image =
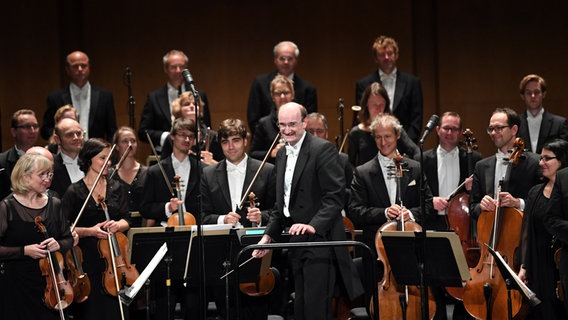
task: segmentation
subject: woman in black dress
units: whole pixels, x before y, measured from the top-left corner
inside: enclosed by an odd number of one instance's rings
[[[109,143],[101,139],[93,138],[86,141],[79,154],[79,167],[85,173],[85,177],[69,186],[62,201],[62,211],[69,221],[75,221],[80,210],[94,184],[99,172],[103,170],[100,180],[94,189],[92,195],[88,200],[85,208],[76,225],[76,231],[80,236],[79,246],[83,253],[83,268],[90,278],[91,292],[86,302],[75,304],[72,312],[75,318],[83,320],[94,319],[120,319],[119,301],[117,297],[111,296],[105,293],[102,282],[102,274],[106,269],[107,263],[101,256],[98,249],[99,240],[108,238],[106,229],[112,233],[123,232],[129,230],[127,197],[118,181],[105,179],[109,167],[104,165],[111,149]],[[99,200],[102,196],[108,208],[110,219],[107,221]],[[123,308],[126,314],[128,308]],[[125,251],[122,255],[127,256]]]
[[[120,183],[124,191],[127,194],[128,208],[130,216],[131,227],[136,227],[147,226],[142,224],[142,219],[139,213],[143,198],[144,184],[146,177],[148,167],[139,163],[136,159],[137,147],[138,147],[136,133],[132,128],[124,126],[116,131],[113,138],[113,142],[117,147],[119,159],[123,158],[124,153],[128,150],[128,146],[131,145],[131,150],[124,159],[121,165],[118,169],[114,166],[109,169],[109,176]]]
[[[556,298],[556,283],[558,276],[553,256],[555,249],[553,237],[545,228],[543,220],[558,170],[568,165],[568,142],[561,140],[554,140],[544,144],[541,154],[540,165],[543,175],[548,181],[535,186],[529,191],[524,212],[520,244],[522,265],[518,275],[536,295],[542,302],[531,310],[527,319],[564,319],[562,303]]]
[[[361,100],[361,108],[359,115],[360,123],[351,129],[348,135],[348,152],[349,162],[355,167],[363,164],[377,156],[378,152],[377,146],[371,131],[370,126],[374,118],[383,113],[390,113],[390,101],[386,90],[379,82],[374,82],[363,92]],[[420,150],[416,144],[412,141],[404,129],[402,129],[397,144],[398,151],[409,158],[413,158],[418,155]]]
[[[39,261],[47,256],[47,252],[64,251],[70,249],[73,244],[73,240],[68,223],[61,213],[60,208],[61,202],[58,198],[49,197],[46,192],[53,174],[52,162],[40,154],[26,154],[19,159],[12,172],[11,179],[13,193],[0,202],[0,319],[60,319],[59,313],[50,309],[43,303],[43,299],[46,286],[46,279],[41,273]],[[50,238],[46,239],[35,226],[34,219],[40,216]]]

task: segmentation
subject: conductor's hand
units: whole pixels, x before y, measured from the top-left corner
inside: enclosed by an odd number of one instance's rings
[[[224,224],[230,224],[234,226],[235,226],[238,224],[239,220],[241,217],[240,215],[234,212],[229,212],[224,218],[223,220]]]
[[[440,197],[433,197],[433,205],[435,210],[438,211],[442,211],[446,209],[448,205],[448,202],[446,198]]]
[[[257,223],[255,224],[260,225],[261,223],[262,218],[260,209],[257,207],[252,208],[248,207],[247,208],[247,219],[252,222]]]
[[[316,232],[315,228],[312,226],[308,224],[304,224],[296,223],[298,224],[294,224],[290,227],[289,234],[291,235],[310,234],[315,234]]]
[[[255,249],[252,254],[253,257],[257,258],[261,258],[265,256],[268,252],[268,250],[266,249]],[[258,243],[259,244],[267,244],[271,242],[271,238],[269,235],[265,234]]]
[[[485,195],[480,202],[480,209],[483,211],[495,211],[496,205],[496,200],[491,197],[487,195]]]

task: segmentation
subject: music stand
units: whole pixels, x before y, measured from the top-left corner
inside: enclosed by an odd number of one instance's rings
[[[461,287],[463,286],[462,282],[471,279],[469,269],[457,234],[453,232],[426,231],[425,247],[429,254],[425,255],[424,268],[424,282],[426,286]],[[382,231],[381,236],[390,265],[397,283],[404,285],[420,285],[420,270],[416,253],[420,246],[421,239],[412,231]]]

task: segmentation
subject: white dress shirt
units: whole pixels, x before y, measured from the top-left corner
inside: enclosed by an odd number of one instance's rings
[[[437,162],[438,184],[438,196],[447,198],[457,187],[459,184],[460,173],[459,160],[459,150],[456,145],[449,153],[440,146],[437,149]],[[437,212],[441,216],[446,214],[445,210]]]
[[[78,181],[84,177],[84,172],[80,170],[80,168],[77,161],[78,160],[78,156],[74,158],[74,159],[66,155],[65,153],[61,152],[62,159],[65,166],[69,175],[71,182],[74,183]]]
[[[538,112],[536,116],[533,116],[531,112],[526,112],[527,116],[527,121],[529,132],[531,146],[531,150],[536,153],[539,135],[544,111],[544,108],[541,108],[539,112]]]
[[[290,217],[289,205],[291,192],[292,183],[295,167],[301,147],[306,135],[305,131],[304,134],[295,146],[286,145],[286,156],[287,156],[285,173],[284,180],[284,205],[283,212],[286,217]]]
[[[79,118],[78,120],[83,131],[87,133],[84,138],[86,141],[89,137],[88,134],[89,124],[89,120],[91,96],[91,86],[88,81],[81,89],[73,83],[70,84],[70,89],[72,105],[77,111]]]
[[[237,210],[240,204],[242,192],[246,175],[248,155],[245,154],[245,158],[240,162],[238,164],[234,164],[226,160],[227,172],[227,176],[230,195],[231,201],[231,206],[232,210]],[[217,222],[219,224],[223,224],[226,215],[219,215]],[[239,222],[236,227],[242,226]]]
[[[383,86],[386,90],[388,94],[389,100],[390,100],[391,112],[394,111],[394,95],[396,87],[397,69],[395,67],[391,74],[388,74],[384,73],[380,68],[379,71],[379,75]]]

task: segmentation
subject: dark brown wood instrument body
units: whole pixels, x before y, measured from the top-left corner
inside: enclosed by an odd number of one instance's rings
[[[107,239],[103,239],[99,240],[98,247],[101,257],[105,259],[106,263],[106,269],[103,275],[103,287],[106,293],[112,296],[117,296],[118,293],[116,288],[115,279],[115,273],[119,280],[119,289],[122,289],[126,285],[131,286],[138,277],[139,273],[135,266],[135,265],[129,263],[123,254],[125,254],[128,250],[128,238],[122,233],[118,232],[112,235],[114,236],[118,245],[118,250],[113,258],[109,245],[111,245]],[[116,270],[113,270],[112,260],[114,257],[116,265]]]
[[[91,287],[90,280],[87,274],[82,270],[83,257],[81,249],[78,247],[73,247],[65,253],[65,264],[67,268],[68,276],[69,281],[73,289],[74,297],[74,302],[79,303],[85,301],[88,297],[91,291]]]

